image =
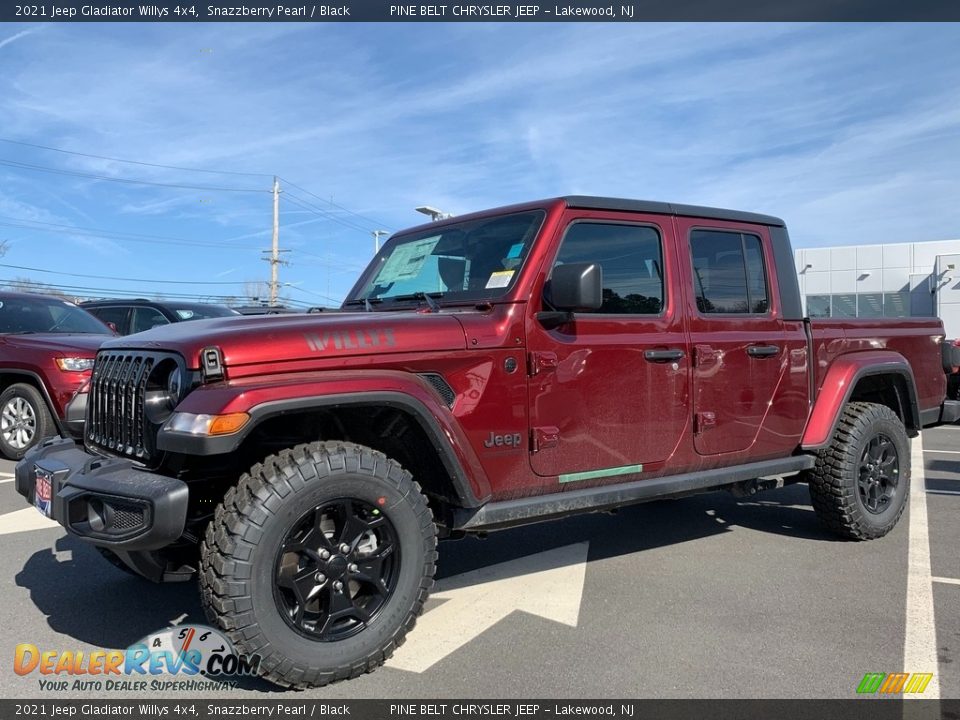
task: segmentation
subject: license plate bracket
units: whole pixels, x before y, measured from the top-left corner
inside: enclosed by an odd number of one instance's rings
[[[36,465],[34,471],[35,478],[34,497],[34,506],[41,514],[48,518],[52,517],[53,474]]]

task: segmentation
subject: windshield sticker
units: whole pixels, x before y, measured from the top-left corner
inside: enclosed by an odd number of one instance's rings
[[[507,257],[509,259],[519,258],[522,252],[525,243],[521,243],[517,243],[512,246],[511,247],[508,252]]]
[[[376,278],[375,283],[381,285],[416,278],[427,259],[440,240],[439,235],[396,246]]]
[[[514,270],[504,270],[493,272],[485,285],[485,289],[499,288],[503,288],[508,286],[514,274]]]

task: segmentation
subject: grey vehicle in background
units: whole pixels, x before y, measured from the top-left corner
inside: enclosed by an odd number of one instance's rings
[[[147,330],[170,323],[232,316],[241,314],[225,305],[191,302],[165,301],[154,301],[143,299],[113,299],[83,302],[79,305],[122,335],[127,335]]]

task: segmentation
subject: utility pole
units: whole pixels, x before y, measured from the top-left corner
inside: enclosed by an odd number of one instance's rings
[[[380,246],[380,237],[383,235],[388,235],[390,231],[384,230],[375,230],[371,232],[371,234],[375,241],[375,252],[379,252]]]
[[[279,204],[280,186],[278,177],[274,175],[273,191],[273,215],[272,238],[272,247],[270,251],[262,251],[265,253],[269,252],[271,257],[261,258],[271,264],[270,295],[269,305],[274,307],[277,303],[279,284],[278,271],[279,265],[288,263],[280,259],[280,253],[289,251],[279,249]]]

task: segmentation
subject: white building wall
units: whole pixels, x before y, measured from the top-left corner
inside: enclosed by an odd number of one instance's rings
[[[828,312],[834,317],[859,316],[876,317],[929,316],[937,313],[944,322],[948,338],[960,337],[960,240],[795,249],[795,259],[806,312],[813,314]],[[807,301],[812,298],[811,307],[807,308]]]

